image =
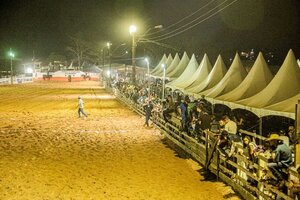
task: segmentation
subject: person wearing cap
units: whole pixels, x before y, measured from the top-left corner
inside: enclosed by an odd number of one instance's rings
[[[82,113],[86,118],[87,116],[88,115],[84,112],[83,107],[84,109],[84,101],[83,100],[79,95],[78,100],[78,116],[80,119]]]
[[[276,149],[274,151],[275,155],[273,161],[274,159],[274,162],[268,163],[267,166],[271,171],[273,175],[277,178],[277,183],[279,183],[283,180],[283,176],[282,169],[287,168],[292,164],[292,155],[291,151],[288,146],[284,143],[283,142],[278,134],[271,134],[269,138],[265,141],[268,141],[272,149]]]

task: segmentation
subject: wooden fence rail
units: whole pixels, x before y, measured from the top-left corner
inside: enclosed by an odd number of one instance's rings
[[[205,133],[206,137],[200,139],[205,142],[205,145],[194,138],[181,131],[176,124],[169,123],[165,123],[162,117],[153,117],[152,121],[156,126],[165,136],[182,149],[202,165],[208,167],[209,170],[219,178],[234,188],[244,199],[273,199],[277,196],[279,196],[283,199],[288,200],[293,200],[294,198],[290,191],[288,196],[279,190],[266,183],[261,181],[262,176],[263,176],[267,160],[264,156],[258,156],[258,163],[254,163],[243,156],[238,154],[231,157],[235,159],[229,159],[220,154],[217,148],[217,138],[214,133],[207,131]],[[144,115],[143,107],[141,105],[134,103],[131,99],[127,98],[117,90],[113,89],[112,91],[120,102],[127,105],[132,110],[141,115]],[[241,130],[240,133],[257,138],[261,140],[265,140],[265,138],[257,134]],[[246,180],[250,178],[257,182],[257,186],[253,186]],[[253,166],[252,170],[245,166]],[[208,165],[209,160],[212,162]],[[235,167],[235,171],[231,169]],[[294,176],[295,174],[295,170],[293,170]],[[239,148],[244,148],[240,146]]]

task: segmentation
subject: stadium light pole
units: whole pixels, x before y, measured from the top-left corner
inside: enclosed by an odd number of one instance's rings
[[[15,55],[10,48],[9,57],[10,55],[10,59],[11,63],[10,61],[11,67],[11,71],[10,69],[11,73],[11,84],[13,84],[13,68],[12,61],[15,56]]]
[[[145,58],[145,61],[147,65],[147,78],[148,92],[148,97],[150,97],[150,75],[149,62],[148,58]]]
[[[155,29],[159,29],[163,27],[162,25],[159,25],[149,28],[144,34],[140,35],[136,35],[137,29],[138,28],[134,25],[131,25],[129,28],[129,32],[132,37],[132,81],[135,86],[136,82],[136,64],[135,57],[137,44],[141,38],[142,40],[143,38],[150,30]],[[138,40],[137,37],[137,36],[139,36]]]
[[[166,64],[162,64],[161,67],[162,65],[163,71],[162,86],[162,100],[164,100],[165,96],[165,85],[166,71]]]
[[[107,42],[108,53],[109,61],[109,83],[111,80],[111,53],[110,48],[112,44],[109,42]]]
[[[135,86],[136,82],[136,64],[135,59],[136,45],[137,47],[136,41],[135,34],[136,36],[137,27],[135,25],[131,25],[129,28],[129,32],[132,37],[132,82]]]

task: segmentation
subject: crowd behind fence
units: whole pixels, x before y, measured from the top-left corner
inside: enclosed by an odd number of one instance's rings
[[[300,192],[299,181],[299,167],[297,169],[291,165],[287,168],[283,168],[279,171],[285,178],[279,182],[267,166],[272,160],[273,151],[268,145],[267,138],[252,132],[240,129],[238,122],[234,122],[237,126],[238,132],[235,134],[230,133],[230,127],[225,131],[222,123],[227,122],[225,118],[213,113],[211,104],[203,97],[197,100],[191,99],[184,95],[179,93],[173,94],[167,93],[167,97],[164,101],[160,98],[161,92],[159,85],[151,85],[151,94],[147,86],[143,87],[134,86],[124,82],[117,82],[113,84],[113,90],[119,100],[127,105],[141,115],[145,115],[145,104],[151,102],[153,107],[151,118],[153,124],[157,127],[171,140],[204,166],[206,173],[215,175],[230,185],[235,189],[246,199],[299,199]],[[288,133],[281,141],[288,144],[296,141]]]

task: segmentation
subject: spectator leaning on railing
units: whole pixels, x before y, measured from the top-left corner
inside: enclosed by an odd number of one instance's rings
[[[230,135],[236,135],[237,133],[237,125],[234,121],[230,120],[230,119],[226,114],[225,117],[224,115],[220,121],[220,125],[222,126],[222,125],[224,126],[224,130],[225,130],[230,134],[229,136],[230,138]]]
[[[279,135],[277,134],[271,134],[269,138],[266,140],[269,142],[270,146],[274,151],[275,155],[273,161],[273,162],[267,164],[268,167],[277,180],[274,181],[276,181],[275,184],[278,185],[282,185],[282,183],[284,179],[284,172],[281,170],[286,169],[292,164],[292,155],[291,151],[287,145],[281,140]]]

